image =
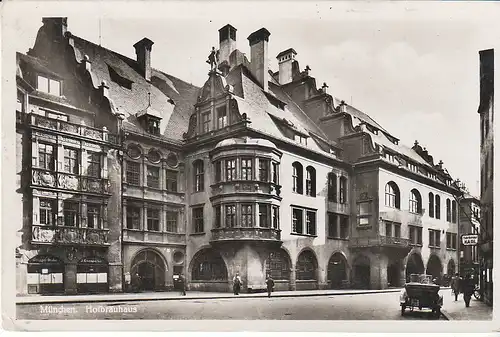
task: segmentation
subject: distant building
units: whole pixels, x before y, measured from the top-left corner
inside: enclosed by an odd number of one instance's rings
[[[460,206],[459,231],[460,235],[475,234],[480,234],[481,230],[480,220],[481,216],[480,209],[480,200],[476,197],[472,196],[469,192],[465,190],[462,198],[460,198]],[[476,245],[467,246],[462,244],[461,240],[459,240],[460,252],[460,268],[459,268],[461,276],[464,276],[470,273],[478,275],[480,271],[479,264],[479,247]]]
[[[308,67],[301,71],[293,48],[277,55],[279,71],[268,69],[269,32],[263,28],[249,35],[250,60],[236,46],[236,28],[228,24],[219,30],[219,51],[209,55],[210,71],[201,89],[151,67],[153,41],[145,38],[135,44],[136,59],[129,58],[71,34],[65,18],[46,18],[28,55],[18,54],[18,142],[19,202],[24,204],[18,255],[18,293],[93,292],[172,289],[178,274],[185,274],[189,289],[230,291],[234,274],[240,273],[245,291],[264,289],[266,274],[271,274],[278,290],[341,288],[364,288],[379,289],[403,285],[411,273],[429,273],[438,278],[456,272],[458,263],[458,206],[453,197],[459,194],[446,170],[417,141],[412,147],[406,146],[369,116],[329,94],[327,84],[318,89]],[[87,191],[89,179],[97,184],[98,190]]]
[[[481,231],[480,246],[481,265],[482,265],[481,285],[484,292],[484,298],[487,303],[492,304],[493,298],[493,229],[494,225],[493,218],[493,184],[494,174],[493,170],[494,164],[494,134],[493,129],[494,107],[494,49],[484,50],[479,52],[480,58],[480,102],[478,110],[480,117],[481,147],[481,218],[481,223],[484,230]]]

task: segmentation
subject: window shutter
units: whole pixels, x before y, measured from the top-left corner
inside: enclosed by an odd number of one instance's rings
[[[38,155],[39,157],[38,148],[38,143],[35,139],[32,143],[32,166],[34,167],[38,167]]]
[[[32,220],[34,225],[38,225],[39,224],[40,216],[39,218],[40,206],[40,202],[38,197],[33,197],[33,211],[32,209],[33,218]]]

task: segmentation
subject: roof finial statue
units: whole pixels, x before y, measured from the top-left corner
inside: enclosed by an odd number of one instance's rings
[[[307,77],[309,75],[309,71],[313,70],[308,66],[310,65],[306,65],[305,69],[305,73]]]
[[[217,69],[217,65],[219,60],[219,50],[216,51],[214,46],[212,49],[210,53],[206,62],[209,64],[210,64],[211,70]]]

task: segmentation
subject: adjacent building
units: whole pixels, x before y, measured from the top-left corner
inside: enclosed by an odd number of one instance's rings
[[[493,230],[494,224],[493,209],[494,149],[494,134],[493,129],[494,107],[494,49],[484,50],[479,52],[480,66],[480,101],[478,112],[480,115],[480,127],[481,141],[480,154],[481,176],[481,221],[482,229],[479,243],[480,247],[481,272],[480,280],[485,302],[492,305],[493,299]]]
[[[417,142],[410,148],[369,116],[331,95],[326,84],[318,89],[308,67],[301,71],[294,48],[277,54],[278,72],[268,68],[270,32],[263,27],[248,36],[250,59],[237,48],[237,29],[229,24],[219,30],[219,49],[209,56],[210,69],[203,87],[197,87],[151,67],[153,41],[145,38],[133,45],[137,59],[129,58],[67,32],[66,18],[45,18],[33,48],[26,55],[18,53],[18,105],[17,118],[18,198],[23,207],[18,250],[18,293],[93,292],[172,289],[177,276],[184,273],[190,289],[230,291],[234,274],[240,273],[246,291],[264,290],[266,274],[274,278],[277,290],[340,288],[384,288],[402,285],[411,273],[429,273],[438,278],[455,272],[458,264],[458,207],[454,196],[459,195],[442,163],[435,163],[433,157]]]
[[[481,226],[480,222],[481,216],[480,200],[469,193],[466,189],[462,188],[463,195],[460,199],[460,204],[459,233],[462,235],[475,234],[481,236]],[[464,245],[459,241],[460,249],[460,265],[459,270],[462,277],[472,274],[476,276],[480,274],[479,255],[479,247],[476,245]]]

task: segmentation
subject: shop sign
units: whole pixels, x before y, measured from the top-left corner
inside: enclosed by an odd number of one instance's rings
[[[476,234],[465,234],[467,235],[462,235],[462,244],[465,246],[473,246],[478,244],[478,235]]]
[[[107,263],[103,258],[97,257],[87,257],[83,258],[77,263],[82,264],[107,264]]]
[[[57,264],[61,263],[61,261],[57,258],[53,256],[47,255],[38,255],[30,259],[28,263],[50,264],[58,263]]]

